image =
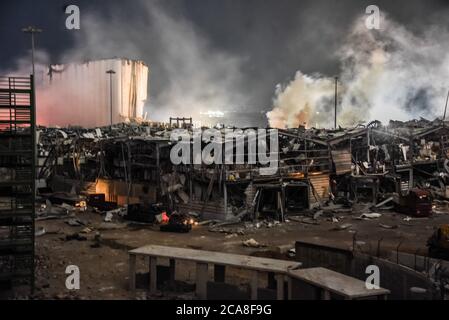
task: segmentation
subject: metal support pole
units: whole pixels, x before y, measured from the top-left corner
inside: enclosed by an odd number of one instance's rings
[[[32,32],[31,35],[32,51],[31,49],[32,61],[32,75],[35,76],[35,59],[34,55],[35,49],[35,43],[34,32]]]
[[[31,210],[32,218],[31,231],[33,236],[32,245],[33,255],[32,253],[33,258],[31,262],[31,294],[34,294],[35,288],[35,271],[36,267],[35,260],[35,225],[36,211],[35,207],[36,199],[36,172],[38,163],[37,160],[37,154],[36,127],[36,103],[35,84],[34,75],[31,75],[31,89],[32,91],[30,104],[31,110],[31,127],[32,155],[32,173],[31,177],[32,179],[31,202],[32,206]]]
[[[338,77],[335,77],[335,95],[334,99],[335,105],[334,122],[334,128],[337,129],[337,116],[338,94]]]
[[[112,92],[112,72],[110,75],[110,123],[112,128],[113,122],[113,115],[112,117],[113,110],[113,106],[112,101],[113,97]]]
[[[32,75],[35,76],[35,36],[33,36],[37,33],[41,33],[42,31],[43,30],[33,26],[28,26],[30,27],[23,28],[22,31],[31,35],[31,48],[32,68]]]
[[[35,218],[36,214],[35,210],[36,190],[37,164],[38,166],[37,157],[38,153],[36,137],[37,136],[36,131],[37,127],[36,120],[36,96],[35,73],[35,40],[34,33],[42,33],[42,29],[30,26],[22,29],[23,32],[31,34],[31,48],[32,70],[32,74],[30,77],[30,85],[31,89],[30,100],[30,120],[31,124],[30,128],[31,132],[32,160],[31,171],[32,169],[31,177],[32,181],[31,186],[31,202],[32,206],[31,211],[32,216],[31,231],[33,235],[32,242],[32,259],[31,264],[30,291],[33,295],[35,288],[35,250],[35,238],[34,234],[35,230]]]
[[[443,126],[444,126],[444,122],[446,117],[447,107],[449,99],[449,90],[448,93],[445,106],[444,113],[442,121],[443,122]]]
[[[112,82],[112,77],[116,72],[113,70],[109,70],[105,73],[109,74],[110,78],[110,123],[111,129],[112,131],[113,121],[113,96],[112,89],[113,91]]]

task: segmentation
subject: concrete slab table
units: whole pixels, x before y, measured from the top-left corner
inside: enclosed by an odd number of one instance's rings
[[[364,299],[373,297],[377,297],[379,299],[385,299],[390,292],[389,290],[383,288],[375,289],[368,289],[364,281],[324,268],[318,267],[316,268],[312,268],[288,271],[292,278],[306,283],[321,290],[321,298],[324,300],[330,300],[330,294],[332,293],[342,297],[348,300]]]
[[[170,274],[173,281],[176,261],[190,261],[196,263],[196,293],[199,299],[207,299],[208,268],[210,264],[214,266],[214,277],[216,282],[224,282],[226,267],[234,267],[252,271],[251,282],[251,299],[257,300],[258,285],[259,273],[264,272],[275,275],[277,286],[277,299],[284,299],[284,282],[290,283],[289,271],[300,268],[301,263],[292,261],[281,260],[226,253],[153,245],[149,245],[129,251],[129,279],[130,283],[129,287],[131,291],[135,291],[136,287],[135,277],[136,275],[136,256],[149,257],[149,288],[151,293],[156,292],[157,280],[157,259],[162,258],[169,259],[170,263]],[[289,294],[291,285],[289,286]]]

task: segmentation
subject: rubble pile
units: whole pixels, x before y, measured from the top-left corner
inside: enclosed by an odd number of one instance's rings
[[[449,128],[440,120],[430,121],[422,119],[407,122],[391,121],[386,127],[377,121],[355,127],[331,130],[299,127],[277,131],[279,144],[278,169],[273,175],[260,175],[261,166],[252,164],[187,164],[173,165],[170,159],[170,151],[173,143],[170,139],[171,132],[180,125],[153,123],[129,123],[94,129],[72,128],[40,128],[38,137],[39,173],[39,193],[46,199],[41,210],[48,217],[60,215],[71,206],[78,210],[88,205],[107,213],[123,206],[150,217],[141,222],[152,222],[163,213],[179,212],[193,216],[200,220],[232,221],[236,222],[270,218],[283,223],[289,216],[302,215],[314,222],[320,217],[337,220],[339,212],[350,213],[354,204],[363,203],[373,210],[365,210],[360,218],[365,219],[382,210],[406,208],[410,215],[427,216],[432,213],[431,200],[445,201],[449,198],[448,179]],[[55,192],[63,192],[79,198],[47,201]],[[192,131],[192,126],[183,122],[182,127]]]

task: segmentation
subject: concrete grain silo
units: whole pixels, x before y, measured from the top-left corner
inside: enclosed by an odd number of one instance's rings
[[[144,119],[144,106],[147,99],[149,68],[141,61],[117,58],[78,63],[72,63],[61,65],[51,65],[47,73],[43,78],[42,83],[38,83],[37,90],[37,120],[39,125],[64,127],[69,126],[79,126],[90,128],[110,125],[111,118],[110,77],[107,71],[112,69],[115,73],[112,77],[112,123],[119,123],[134,119]]]

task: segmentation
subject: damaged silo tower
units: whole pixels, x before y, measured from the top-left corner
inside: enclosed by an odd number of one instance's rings
[[[144,107],[147,97],[149,68],[141,61],[117,58],[78,63],[73,63],[61,65],[51,65],[38,89],[38,105],[37,114],[38,124],[48,126],[71,126],[94,127],[109,125],[111,120],[111,90],[112,92],[112,123],[119,123],[129,120],[145,118]],[[112,78],[112,87],[110,87],[110,76],[106,72],[112,69],[115,73]]]

